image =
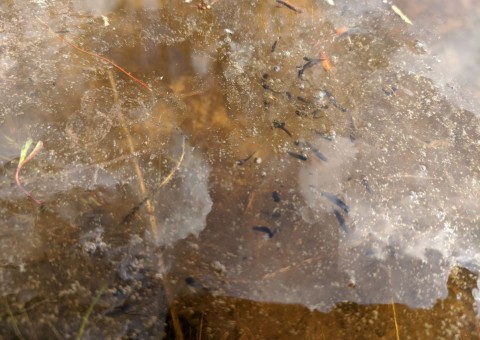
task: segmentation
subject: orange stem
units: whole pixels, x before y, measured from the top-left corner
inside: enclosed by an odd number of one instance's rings
[[[141,86],[145,88],[150,91],[152,91],[152,90],[146,83],[135,77],[129,72],[120,66],[118,65],[113,61],[103,56],[96,54],[97,53],[87,51],[79,47],[72,42],[63,37],[59,35],[58,36],[59,38],[73,48],[81,52],[102,60],[110,64],[117,69],[126,75]]]

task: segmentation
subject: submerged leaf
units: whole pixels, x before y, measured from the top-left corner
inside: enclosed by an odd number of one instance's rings
[[[33,142],[31,138],[29,139],[28,139],[24,145],[21,150],[21,153],[19,162],[18,166],[21,166],[24,162],[28,151]]]

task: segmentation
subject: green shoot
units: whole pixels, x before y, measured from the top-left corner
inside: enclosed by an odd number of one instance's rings
[[[20,172],[23,166],[35,157],[43,148],[43,142],[39,141],[34,148],[31,153],[27,156],[28,151],[33,142],[32,143],[32,139],[28,139],[24,145],[21,150],[20,158],[19,162],[17,166],[16,175],[15,180],[16,178],[16,183],[18,188],[37,204],[41,206],[42,202],[34,197],[33,195],[24,188],[20,181]]]
[[[104,287],[98,291],[84,316],[83,315],[83,320],[76,338],[76,340],[79,340],[83,339],[84,332],[94,308],[103,294],[106,288]]]
[[[19,165],[23,163],[24,163],[27,153],[30,147],[33,142],[32,139],[28,139],[26,143],[24,145],[21,151],[21,157],[20,155]]]

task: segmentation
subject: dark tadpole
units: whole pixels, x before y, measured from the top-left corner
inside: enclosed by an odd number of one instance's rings
[[[347,112],[347,109],[339,104],[338,103],[335,98],[333,94],[330,92],[326,90],[324,90],[324,92],[329,99],[333,106],[342,112]]]
[[[307,61],[305,64],[297,67],[298,71],[298,76],[300,79],[303,75],[306,69],[310,68],[316,65],[321,62],[321,59],[312,58],[304,57],[304,60]]]
[[[356,140],[356,127],[354,122],[353,117],[350,117],[350,140],[353,144]]]
[[[327,192],[322,192],[321,194],[333,203],[339,207],[344,211],[347,213],[348,213],[350,209],[349,208],[346,203],[335,195],[331,193]]]
[[[297,96],[297,100],[306,104],[310,104],[312,102],[310,101],[305,98],[301,96]]]
[[[281,199],[280,195],[277,191],[273,191],[272,193],[272,197],[275,203],[276,201],[277,203],[281,201]]]
[[[366,176],[363,176],[361,180],[362,185],[365,187],[366,191],[370,194],[373,192]]]
[[[243,159],[237,160],[236,163],[238,165],[242,165],[246,163],[247,161],[251,159],[256,152],[255,150],[254,152],[250,154],[250,155]]]
[[[279,41],[279,39],[275,40],[271,48],[271,53],[275,52],[277,45]]]
[[[334,213],[336,218],[344,232],[348,233],[349,229],[348,225],[347,225],[345,220],[341,213],[337,210],[335,208]]]
[[[276,120],[273,120],[273,127],[276,128],[283,130],[286,133],[291,137],[292,137],[292,135],[289,130],[285,127],[285,123],[284,122],[280,122]]]
[[[274,233],[269,227],[265,226],[255,226],[251,228],[255,231],[262,232],[267,234],[269,238],[272,238],[274,235]]]
[[[193,277],[189,276],[185,278],[185,280],[186,284],[190,286],[194,286],[198,284],[197,283],[195,279]]]
[[[306,144],[308,147],[313,153],[316,157],[323,161],[328,161],[327,157],[321,153],[318,149],[309,142],[307,140]]]
[[[303,161],[306,161],[308,158],[306,154],[300,153],[289,151],[288,150],[288,154],[293,157]]]

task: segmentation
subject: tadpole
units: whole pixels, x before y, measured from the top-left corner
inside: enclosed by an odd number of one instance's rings
[[[326,198],[339,207],[344,211],[347,213],[348,213],[350,209],[344,201],[339,198],[335,195],[331,193],[327,192],[321,192],[322,196],[326,197]]]
[[[274,233],[269,227],[265,226],[253,226],[252,229],[259,232],[266,233],[270,239],[271,238],[274,236]]]

